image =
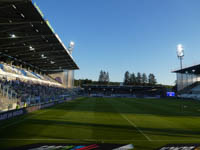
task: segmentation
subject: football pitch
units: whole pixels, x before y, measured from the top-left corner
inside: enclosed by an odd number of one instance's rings
[[[200,101],[173,99],[147,99],[125,98],[80,98],[69,102],[62,103],[50,108],[36,111],[32,113],[21,116],[0,122],[0,149],[8,149],[38,143],[106,143],[129,144],[134,144],[134,150],[149,150],[156,149],[167,144],[186,143],[200,143]]]

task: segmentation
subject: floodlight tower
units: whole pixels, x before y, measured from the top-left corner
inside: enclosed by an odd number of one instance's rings
[[[184,49],[182,45],[183,44],[178,44],[177,47],[177,56],[180,60],[180,67],[182,70],[182,62],[184,55]]]
[[[177,56],[180,61],[180,68],[182,71],[182,62],[184,55],[184,49],[182,45],[183,44],[178,44],[177,47]],[[180,89],[184,88],[183,87],[183,77],[181,72],[180,86]],[[183,105],[181,100],[180,105],[180,110],[182,113],[183,109]],[[178,78],[178,75],[177,76]]]
[[[180,68],[182,71],[182,62],[184,55],[184,49],[182,45],[183,44],[178,44],[177,47],[177,56],[180,61]],[[181,73],[181,75],[180,79],[181,77],[180,82],[180,88],[178,89],[182,89],[183,87],[183,78]]]
[[[72,41],[70,41],[68,49],[70,54],[71,56],[72,54],[72,52],[74,48],[75,43]]]
[[[74,84],[74,70],[68,70],[67,73],[67,87],[69,88],[73,88]],[[74,48],[75,43],[72,41],[70,41],[68,49],[70,55],[72,55],[72,52]]]

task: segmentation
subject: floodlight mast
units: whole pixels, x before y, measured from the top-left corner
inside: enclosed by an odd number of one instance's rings
[[[73,88],[74,86],[74,70],[68,70],[67,73],[67,87],[69,88]],[[74,48],[75,43],[72,41],[70,41],[68,48],[69,54],[72,55],[72,52]]]
[[[180,60],[180,68],[182,71],[182,62],[184,55],[184,49],[182,45],[183,44],[178,44],[177,47],[177,56]],[[183,87],[183,77],[181,72],[181,90]],[[180,105],[180,110],[182,113],[183,109],[183,105],[181,100]]]
[[[70,54],[71,56],[72,54],[72,52],[74,48],[75,43],[72,41],[70,41],[68,49]]]
[[[182,62],[184,55],[184,49],[182,45],[183,44],[178,44],[177,47],[177,56],[180,60],[180,67],[182,70]]]

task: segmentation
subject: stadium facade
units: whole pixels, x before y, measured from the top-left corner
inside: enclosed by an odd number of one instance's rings
[[[195,83],[200,81],[200,64],[196,65],[195,65],[183,68],[184,69],[179,69],[172,72],[176,73],[177,81],[176,80],[177,84],[177,90],[179,91]]]
[[[176,73],[177,79],[176,78],[177,88],[178,96],[184,98],[200,99],[200,64],[196,64],[198,65],[194,65],[180,69],[172,71],[174,72],[172,73]]]

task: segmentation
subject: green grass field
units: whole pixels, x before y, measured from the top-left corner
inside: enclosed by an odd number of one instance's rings
[[[37,143],[95,143],[104,143],[133,144],[136,150],[149,150],[158,148],[169,143],[173,144],[176,143],[200,143],[200,101],[186,100],[168,99],[141,99],[119,98],[79,98],[79,99],[54,106],[50,108],[41,110],[28,114],[4,121],[0,123],[0,149],[5,149]],[[185,106],[181,112],[180,102]]]

